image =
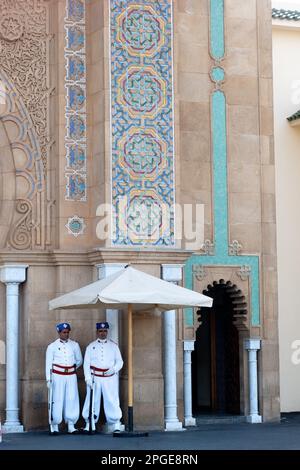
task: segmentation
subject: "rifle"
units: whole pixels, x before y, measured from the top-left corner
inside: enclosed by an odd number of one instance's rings
[[[93,414],[94,402],[93,404],[94,398],[94,373],[93,375],[92,386],[90,389],[90,393],[89,410],[89,434],[92,434],[94,430],[94,419]]]
[[[50,428],[50,432],[53,432],[52,424],[53,418],[52,412],[53,410],[53,387],[52,374],[52,370],[51,368],[50,375],[50,387],[48,390],[48,421]]]

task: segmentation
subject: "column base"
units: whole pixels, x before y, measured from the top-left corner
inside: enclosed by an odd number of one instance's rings
[[[254,424],[257,423],[262,423],[262,416],[260,415],[250,415],[246,417],[246,422]]]
[[[188,417],[190,418],[185,418],[184,421],[184,426],[188,427],[195,426],[196,426],[196,419],[192,417]]]
[[[19,424],[5,424],[2,426],[2,430],[4,434],[13,433],[22,433],[24,432],[24,428],[23,425]]]
[[[183,429],[182,423],[180,421],[174,422],[165,422],[165,431],[184,431],[185,429],[184,427]]]

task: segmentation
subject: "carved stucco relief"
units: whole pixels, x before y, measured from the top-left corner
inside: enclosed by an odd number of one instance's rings
[[[10,182],[15,181],[14,194],[10,191],[9,200],[4,187],[0,194],[2,201],[0,212],[0,247],[12,248],[21,250],[45,248],[51,244],[50,217],[52,202],[49,191],[50,182],[47,176],[49,147],[50,143],[49,130],[49,105],[50,93],[48,65],[48,46],[49,42],[48,27],[48,4],[43,0],[1,0],[0,5],[0,116],[2,134],[6,133],[5,144],[0,149],[1,172],[3,172],[4,154],[9,154],[11,165],[7,174],[1,177],[2,181],[9,175]],[[2,218],[10,206],[10,218]]]
[[[48,122],[47,116],[49,93],[49,87],[47,83],[48,67],[48,52],[47,48],[48,34],[48,23],[47,4],[42,0],[0,0],[0,20],[1,68],[10,78],[23,100],[26,107],[29,112],[40,143],[43,162],[46,166],[47,156],[48,134]]]

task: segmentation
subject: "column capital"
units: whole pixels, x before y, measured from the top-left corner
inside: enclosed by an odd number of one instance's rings
[[[194,351],[194,346],[195,340],[184,340],[183,343],[184,351]]]
[[[166,281],[173,282],[178,282],[182,280],[182,270],[184,266],[184,264],[162,264],[161,267],[162,279]]]
[[[0,266],[0,280],[1,282],[6,284],[11,283],[23,283],[26,279],[26,270],[29,266],[30,265],[20,264],[8,264]]]
[[[111,275],[115,274],[126,266],[126,263],[103,263],[101,264],[97,264],[96,266],[98,274],[98,279],[100,280],[105,278]]]
[[[261,339],[259,338],[250,338],[244,340],[244,349],[249,350],[260,350],[261,348]]]

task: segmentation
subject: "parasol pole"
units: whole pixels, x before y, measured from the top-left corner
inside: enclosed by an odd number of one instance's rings
[[[132,345],[132,304],[128,304],[128,428],[129,432],[133,432],[133,368]]]
[[[113,432],[114,437],[144,437],[148,436],[148,432],[133,432],[133,343],[132,345],[133,337],[132,327],[133,321],[132,304],[128,304],[128,432]]]

